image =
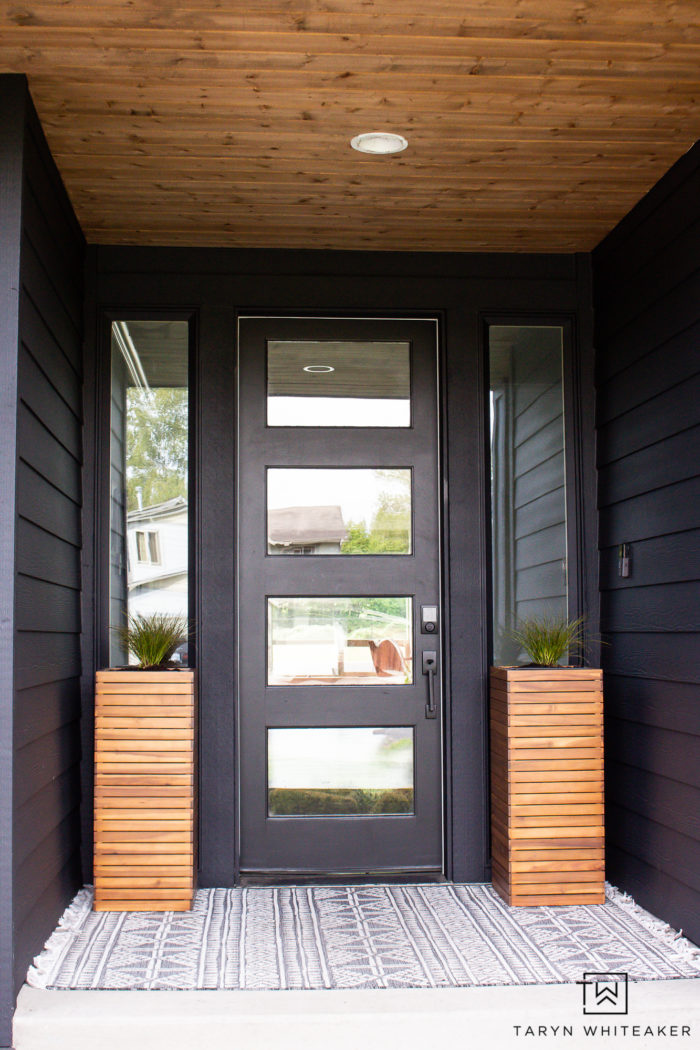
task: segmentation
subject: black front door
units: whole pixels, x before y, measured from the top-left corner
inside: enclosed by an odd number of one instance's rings
[[[442,870],[442,734],[440,624],[440,561],[436,322],[424,320],[279,319],[250,317],[239,322],[238,596],[240,865],[242,872],[319,873],[425,872]]]

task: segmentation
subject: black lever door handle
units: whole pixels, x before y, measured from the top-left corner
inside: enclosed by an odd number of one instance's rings
[[[428,677],[428,700],[426,704],[425,715],[426,719],[435,719],[437,716],[437,710],[435,700],[435,678],[437,670],[437,655],[436,651],[424,651],[422,654],[422,673]]]

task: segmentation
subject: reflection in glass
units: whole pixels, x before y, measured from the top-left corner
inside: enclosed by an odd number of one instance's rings
[[[268,341],[267,348],[267,421],[269,426],[376,427],[410,427],[410,346],[409,342],[297,341]]]
[[[534,616],[566,617],[568,609],[565,464],[562,362],[563,334],[561,326],[491,326],[489,332],[491,431],[491,479],[494,664],[514,664],[519,658],[519,648],[510,633],[523,619]]]
[[[268,811],[270,816],[342,816],[408,814],[413,813],[414,755],[412,727],[354,727],[350,728],[320,728],[268,729]]]
[[[186,321],[124,320],[113,322],[111,331],[110,600],[110,627],[123,625],[128,614],[162,613],[188,617],[188,325]],[[114,665],[128,662],[115,631],[110,631],[110,662]],[[186,662],[187,652],[175,654]]]
[[[268,597],[268,685],[402,685],[412,683],[412,603],[409,597]]]
[[[366,469],[288,469],[274,468],[267,473],[268,554],[407,554],[411,552],[411,470],[402,468]]]

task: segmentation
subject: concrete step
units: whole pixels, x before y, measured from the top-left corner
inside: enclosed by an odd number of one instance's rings
[[[439,1045],[482,1050],[512,1050],[530,1046],[589,1050],[596,1045],[633,1050],[700,1047],[700,978],[630,984],[628,1016],[583,1016],[581,987],[575,984],[428,990],[423,989],[356,991],[186,991],[42,991],[25,986],[20,993],[14,1028],[14,1050],[243,1050],[433,1050]],[[587,1035],[584,1026],[596,1027],[596,1035]]]

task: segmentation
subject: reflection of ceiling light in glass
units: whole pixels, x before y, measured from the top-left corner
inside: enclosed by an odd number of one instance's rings
[[[361,152],[373,154],[391,154],[400,152],[406,149],[408,145],[407,140],[400,135],[387,132],[371,132],[361,134],[355,137],[351,141],[352,148]]]
[[[334,367],[327,365],[318,364],[318,365],[313,364],[311,365],[304,366],[303,370],[306,372],[315,374],[320,373],[329,373],[335,371]]]

